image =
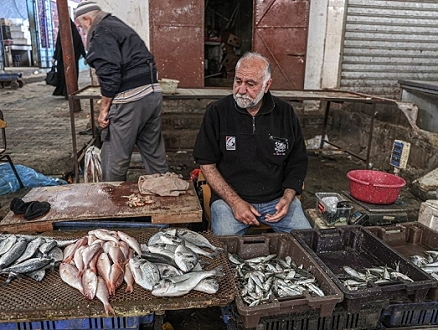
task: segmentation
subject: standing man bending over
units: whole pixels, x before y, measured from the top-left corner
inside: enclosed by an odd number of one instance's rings
[[[284,101],[272,95],[269,91],[272,82],[270,62],[259,53],[247,53],[236,63],[233,94],[214,102],[207,108],[203,122],[195,143],[194,156],[212,190],[211,208],[213,233],[217,235],[243,235],[250,225],[257,225],[261,222],[270,226],[277,232],[289,232],[296,229],[306,229],[311,227],[303,212],[300,201],[295,197],[302,192],[302,185],[307,172],[308,158],[299,121],[292,107]]]
[[[125,181],[134,146],[138,146],[147,174],[164,173],[168,171],[168,165],[161,130],[162,91],[157,81],[157,71],[155,65],[154,58],[139,35],[131,28],[114,16],[101,10],[97,4],[91,1],[80,2],[75,11],[75,19],[87,35],[86,46],[88,50],[86,61],[89,65],[95,69],[101,87],[102,101],[98,122],[102,130],[102,148],[101,152],[103,181]]]

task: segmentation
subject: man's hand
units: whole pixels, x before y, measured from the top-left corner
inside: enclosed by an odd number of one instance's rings
[[[286,189],[283,195],[275,207],[276,211],[276,213],[272,215],[267,214],[264,219],[268,222],[277,222],[281,220],[287,213],[289,209],[291,203],[295,197],[296,193],[294,190],[290,189]]]
[[[112,98],[110,98],[102,96],[101,108],[100,111],[98,119],[98,123],[101,128],[105,128],[108,127],[109,123],[108,115],[112,100]]]
[[[241,199],[236,203],[234,203],[231,207],[235,218],[242,223],[246,225],[259,225],[259,221],[257,220],[256,216],[260,216],[260,213],[249,203]]]
[[[259,225],[259,223],[255,216],[261,216],[254,207],[249,203],[248,203],[241,198],[237,194],[227,183],[219,172],[214,164],[207,165],[201,165],[200,167],[211,188],[215,190],[218,195],[231,207],[234,217],[239,221],[247,225]]]
[[[53,57],[51,61],[52,65],[54,65],[56,61]]]

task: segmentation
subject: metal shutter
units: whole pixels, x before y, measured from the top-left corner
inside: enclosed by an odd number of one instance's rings
[[[400,79],[423,80],[438,80],[438,1],[434,0],[401,1],[391,0],[348,0],[346,18],[341,70],[340,89],[376,95],[395,99],[399,99],[399,87],[398,83]]]

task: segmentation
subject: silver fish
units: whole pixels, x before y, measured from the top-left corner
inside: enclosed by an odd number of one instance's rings
[[[0,242],[0,256],[4,254],[8,251],[9,251],[11,247],[15,244],[17,240],[17,236],[15,235],[11,235],[7,237],[7,238]]]
[[[182,275],[160,280],[159,283],[154,286],[152,290],[152,295],[163,297],[172,297],[181,296],[188,293],[192,290],[198,285],[200,281],[206,278],[214,276],[223,276],[224,274],[221,268],[218,267],[212,270],[196,272],[192,272]]]
[[[42,268],[46,266],[52,262],[52,258],[43,257],[41,258],[31,258],[24,261],[18,264],[15,264],[6,268],[5,268],[0,271],[4,273],[8,272],[21,273],[25,273],[37,270]]]
[[[0,257],[0,269],[2,269],[10,265],[15,261],[23,254],[26,249],[28,243],[26,239],[21,238],[16,241],[16,242],[7,252]]]
[[[210,249],[214,251],[219,251],[219,252],[223,251],[223,248],[215,246],[205,237],[202,235],[196,232],[183,228],[178,228],[177,231],[176,236],[194,244],[200,247],[205,247]]]
[[[28,243],[26,249],[23,253],[15,262],[15,263],[19,263],[30,258],[34,256],[35,253],[38,249],[41,244],[45,242],[45,240],[44,239],[40,237],[36,237]]]
[[[53,240],[51,241],[42,243],[39,247],[40,252],[44,255],[47,255],[50,251],[50,250],[56,246],[57,246],[57,242]]]
[[[214,278],[206,278],[202,280],[193,288],[193,290],[210,294],[215,294],[219,289],[219,282]]]
[[[162,278],[166,278],[185,274],[180,269],[168,264],[164,263],[155,263],[160,273],[160,277]]]
[[[133,276],[136,283],[142,287],[148,290],[152,290],[153,287],[159,282],[160,278],[160,274],[158,269],[156,265],[144,259],[138,258],[136,257],[129,260],[129,265]]]
[[[63,259],[63,251],[57,246],[56,246],[50,250],[47,255],[48,258],[53,259],[54,262],[56,263],[60,263]]]
[[[195,253],[190,249],[186,247],[184,242],[183,242],[175,248],[175,261],[179,268],[184,272],[190,272],[198,263],[199,259],[196,253]]]

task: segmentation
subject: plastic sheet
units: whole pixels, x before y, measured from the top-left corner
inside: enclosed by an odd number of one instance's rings
[[[48,177],[42,174],[37,172],[31,168],[21,165],[14,165],[17,171],[23,184],[27,188],[31,188],[45,186],[55,186],[60,185],[67,184],[67,182],[61,179]],[[16,192],[21,188],[16,177],[9,163],[2,163],[0,166],[0,195]]]

